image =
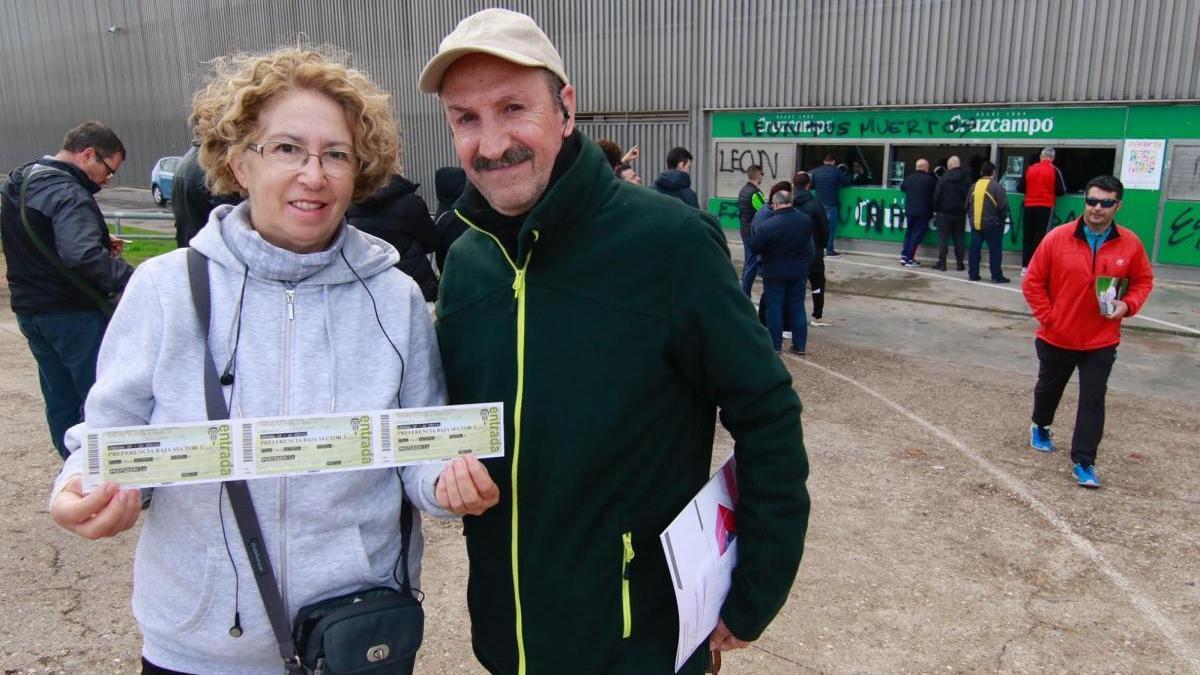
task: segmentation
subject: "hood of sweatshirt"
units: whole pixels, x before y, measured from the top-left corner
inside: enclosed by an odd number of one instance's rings
[[[691,184],[690,173],[675,169],[670,169],[661,173],[655,180],[655,186],[664,191],[676,191],[690,188]]]
[[[360,231],[343,221],[330,247],[323,251],[305,254],[293,253],[267,243],[250,225],[250,201],[246,200],[238,205],[223,205],[213,209],[208,223],[190,242],[191,246],[218,264],[238,271],[248,268],[250,274],[260,279],[295,283],[300,282],[329,285],[356,281],[355,272],[365,279],[384,271],[399,262],[399,254],[393,246],[381,239]]]

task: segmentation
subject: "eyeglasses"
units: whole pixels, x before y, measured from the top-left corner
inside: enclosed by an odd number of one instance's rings
[[[1091,197],[1085,197],[1085,204],[1092,207],[1099,206],[1106,209],[1112,208],[1121,201],[1117,199],[1102,199]]]
[[[109,177],[114,176],[118,172],[108,164],[103,157],[101,157],[98,153],[94,156],[106,169]]]
[[[299,171],[306,165],[309,157],[317,157],[318,163],[327,176],[334,178],[346,176],[358,168],[358,160],[351,151],[336,149],[326,150],[318,154],[309,152],[307,148],[295,143],[284,141],[268,141],[260,144],[248,144],[248,149],[259,154],[268,163],[281,169],[292,171]]]

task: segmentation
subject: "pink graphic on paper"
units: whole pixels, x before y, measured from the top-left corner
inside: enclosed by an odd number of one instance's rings
[[[736,538],[737,530],[736,523],[736,519],[734,511],[718,503],[717,508],[717,513],[716,526],[715,530],[718,550],[719,554],[723,555]]]

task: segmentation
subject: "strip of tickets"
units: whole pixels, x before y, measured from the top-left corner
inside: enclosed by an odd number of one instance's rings
[[[103,429],[86,434],[87,467],[82,479],[85,492],[93,490],[104,481],[113,481],[124,487],[150,487],[392,467],[442,461],[470,453],[481,459],[504,456],[503,403],[490,403],[312,416],[218,420],[179,424],[163,424]]]

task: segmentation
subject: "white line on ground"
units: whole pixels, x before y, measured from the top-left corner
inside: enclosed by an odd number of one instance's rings
[[[895,266],[889,266],[845,260],[845,253],[835,258],[825,258],[826,262],[878,269],[887,271],[921,275],[944,281],[949,281],[975,285],[990,288],[997,290],[1020,293],[1019,282],[1012,285],[991,283],[982,281],[972,281],[958,277],[945,275],[940,273],[928,272],[913,268],[899,268]],[[1200,335],[1200,329],[1195,328],[1159,319],[1139,313],[1130,319],[1133,320],[1139,319],[1158,324],[1177,330]]]
[[[1185,641],[1169,618],[1158,609],[1156,605],[1136,588],[1134,584],[1105,559],[1090,541],[1077,533],[1045,503],[1037,498],[1017,479],[998,467],[954,436],[867,385],[853,378],[803,358],[789,355],[791,360],[839,379],[860,389],[939,438],[978,465],[1026,503],[1064,536],[1077,549],[1095,564],[1147,619],[1156,626],[1178,658],[1194,672],[1200,675],[1200,655]]]

